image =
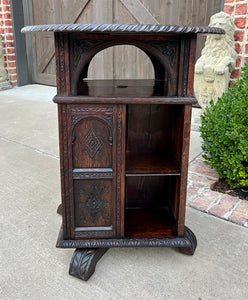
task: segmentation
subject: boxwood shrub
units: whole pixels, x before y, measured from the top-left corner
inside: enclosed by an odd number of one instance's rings
[[[200,128],[201,136],[203,140],[202,148],[204,151],[204,158],[206,163],[216,170],[220,178],[224,178],[231,186],[236,187],[248,186],[248,65],[246,64],[242,71],[241,76],[231,89],[230,87],[215,104],[211,101],[210,105],[201,116],[202,124]]]

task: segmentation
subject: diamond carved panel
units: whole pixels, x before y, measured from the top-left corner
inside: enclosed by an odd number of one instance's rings
[[[88,154],[91,158],[92,159],[94,159],[95,155],[100,153],[103,147],[104,143],[100,135],[99,137],[94,130],[95,129],[90,129],[85,138],[83,143],[84,145],[83,151]]]
[[[80,190],[80,196],[82,196],[85,198],[85,202],[80,202],[79,207],[80,208],[85,208],[90,215],[93,223],[96,223],[100,215],[101,216],[105,219],[108,219],[109,217],[105,210],[109,205],[109,203],[105,201],[103,196],[108,193],[108,189],[106,186],[98,184],[92,184],[90,190],[86,192],[82,187]],[[84,222],[84,216],[80,216],[80,220]]]

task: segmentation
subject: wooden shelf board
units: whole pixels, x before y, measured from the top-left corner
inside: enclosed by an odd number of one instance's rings
[[[154,209],[149,210],[145,209],[125,209],[125,237],[130,238],[159,238],[171,236],[175,235],[174,229],[173,218],[168,209],[160,208]]]
[[[175,159],[170,158],[172,157],[165,158],[154,155],[131,155],[127,154],[126,161],[126,176],[138,176],[143,174],[143,176],[145,175],[149,176],[150,175],[180,175],[180,170],[176,163]]]

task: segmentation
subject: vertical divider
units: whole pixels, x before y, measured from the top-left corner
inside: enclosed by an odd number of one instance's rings
[[[185,105],[184,108],[183,119],[184,127],[183,125],[182,142],[182,146],[181,165],[181,169],[180,188],[179,186],[180,192],[180,196],[178,210],[177,229],[177,235],[180,236],[184,235],[186,206],[187,188],[188,166],[189,152],[190,130],[191,124],[191,113],[192,109],[191,105]]]
[[[116,178],[117,182],[116,184],[117,190],[116,201],[116,213],[117,233],[117,237],[124,237],[125,210],[125,152],[126,120],[126,105],[120,103],[117,107],[117,157]]]

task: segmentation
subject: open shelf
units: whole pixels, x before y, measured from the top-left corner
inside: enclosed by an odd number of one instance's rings
[[[175,159],[174,160],[171,156],[167,156],[163,157],[155,155],[149,154],[137,155],[139,154],[127,154],[126,157],[126,176],[155,175],[180,175],[180,170]]]
[[[164,208],[158,208],[154,209],[125,209],[125,237],[130,238],[161,238],[175,235],[174,224],[172,215],[169,210],[170,209]]]
[[[100,80],[84,80],[79,82],[78,85],[78,95],[94,97],[140,97],[144,98],[149,97],[162,97],[175,96],[177,95],[168,92],[168,81],[163,81],[151,79],[118,79],[114,80],[110,79]]]

